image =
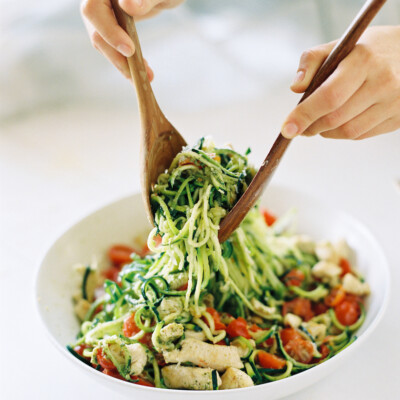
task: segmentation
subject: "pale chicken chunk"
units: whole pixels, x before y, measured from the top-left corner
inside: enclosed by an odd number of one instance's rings
[[[226,371],[221,378],[222,383],[220,387],[221,390],[228,389],[242,388],[246,387],[255,386],[250,376],[244,372],[236,368],[229,367]]]
[[[131,357],[131,362],[130,373],[133,375],[140,375],[143,371],[148,359],[147,356],[146,351],[143,346],[139,343],[133,343],[135,344],[130,344],[126,346],[127,349]]]
[[[176,365],[164,366],[161,371],[164,382],[167,387],[173,389],[207,390],[217,389],[221,384],[221,379],[217,371],[210,368],[188,367]]]
[[[342,271],[342,269],[336,264],[331,262],[325,261],[320,261],[316,263],[312,269],[312,275],[317,278],[321,279],[323,282],[327,283],[331,286],[335,286],[338,282],[339,277]]]
[[[283,320],[285,326],[289,326],[293,328],[297,328],[301,325],[302,321],[302,318],[296,315],[291,313],[286,313]]]
[[[315,248],[315,252],[319,260],[324,261],[326,261],[337,264],[340,261],[339,256],[336,251],[334,246],[331,242],[327,241],[321,241],[316,244]]]
[[[222,371],[226,370],[228,367],[243,368],[243,364],[240,358],[239,353],[237,348],[233,346],[223,346],[210,344],[194,339],[186,339],[182,341],[182,348],[163,353],[166,363],[178,363],[189,362],[202,367],[207,367]]]
[[[361,296],[368,295],[370,292],[370,288],[367,282],[361,282],[357,277],[350,273],[347,273],[343,278],[342,286],[345,291],[345,292],[359,296]]]

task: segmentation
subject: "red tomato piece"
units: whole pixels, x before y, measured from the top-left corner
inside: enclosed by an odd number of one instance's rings
[[[324,359],[329,355],[330,351],[327,345],[323,344],[320,346],[320,350],[319,350],[322,356],[321,359]]]
[[[314,347],[313,347],[312,343],[308,341],[301,338],[296,338],[298,339],[293,339],[288,342],[284,347],[285,351],[287,352],[289,356],[293,358],[297,361],[303,363],[309,363],[313,358]]]
[[[131,376],[131,378],[135,380],[138,379],[138,382],[132,382],[135,384],[145,386],[151,387],[155,387],[156,386],[152,383],[146,380],[136,376]]]
[[[345,299],[346,300],[357,303],[357,304],[362,303],[363,305],[364,301],[361,297],[353,294],[347,293],[346,292]]]
[[[334,308],[335,313],[338,320],[342,325],[349,326],[353,324],[357,321],[359,317],[361,312],[359,304],[357,302],[348,300],[344,300]]]
[[[345,299],[346,294],[342,287],[343,286],[339,286],[333,289],[332,289],[330,293],[325,297],[324,302],[326,306],[331,307],[337,306],[339,304]]]
[[[296,339],[301,339],[302,337],[298,331],[294,328],[287,328],[280,330],[279,335],[280,333],[280,337],[284,346],[290,341]]]
[[[97,359],[97,360],[101,367],[108,370],[116,370],[116,368],[112,362],[112,361],[107,358],[103,351],[104,350],[100,348],[100,350],[99,348],[96,355]]]
[[[118,266],[120,266],[131,262],[132,261],[130,256],[134,251],[134,249],[128,246],[124,245],[113,245],[109,250],[108,255],[112,263]]]
[[[277,218],[275,216],[265,209],[261,209],[261,212],[264,218],[265,222],[268,226],[270,226],[274,224]]]
[[[286,364],[285,360],[281,358],[262,350],[261,350],[257,353],[258,361],[262,368],[280,369],[284,368]]]
[[[140,330],[136,324],[135,321],[135,313],[132,313],[129,317],[124,320],[123,327],[123,333],[125,337],[130,337],[134,335],[139,332],[140,332]]]
[[[351,266],[348,260],[344,258],[341,258],[339,265],[341,267],[342,271],[340,277],[342,277],[348,273],[351,273],[352,271]]]
[[[119,277],[119,273],[121,270],[121,268],[117,266],[112,266],[110,267],[104,271],[102,273],[105,278],[115,282],[118,282]]]
[[[248,339],[252,338],[248,331],[247,327],[247,323],[245,319],[241,317],[238,317],[238,318],[230,322],[226,329],[226,331],[231,338],[237,337],[238,336],[242,336],[247,339]]]
[[[208,307],[206,310],[212,317],[214,321],[215,329],[216,330],[224,330],[226,329],[226,325],[220,321],[220,314],[214,308]]]
[[[305,277],[304,273],[300,270],[295,268],[296,269],[293,269],[287,274],[286,275],[283,280],[284,280],[286,286],[295,286],[299,287],[302,283],[305,278]]]
[[[188,282],[187,282],[181,286],[176,290],[180,291],[186,291],[188,287]]]
[[[220,341],[215,344],[219,345],[226,346],[226,342],[223,340]]]
[[[141,257],[143,258],[144,257],[150,253],[150,249],[148,248],[147,243],[139,250],[136,250],[135,248],[134,253],[135,253]],[[131,262],[130,260],[129,262]]]
[[[311,305],[311,301],[308,299],[298,297],[294,299],[283,304],[282,311],[283,315],[286,315],[288,313],[292,313],[301,317],[306,321],[310,320],[314,315],[314,313],[312,310]]]
[[[322,302],[317,302],[319,303],[315,303],[312,305],[312,309],[315,315],[319,315],[325,313],[328,309],[328,307]]]
[[[158,365],[161,367],[165,366],[166,364],[166,362],[162,353],[155,352],[154,355]]]
[[[187,158],[185,159],[184,159],[180,161],[179,162],[179,166],[190,165],[195,165],[195,163],[189,159]]]
[[[154,241],[157,248],[161,243],[162,241],[162,237],[159,235],[158,235],[154,237]]]
[[[264,330],[262,328],[255,324],[254,324],[252,325],[251,325],[249,329],[251,330],[249,331],[255,332]]]
[[[140,340],[139,338],[139,342],[145,345],[150,348],[153,346],[152,339],[152,333],[150,332],[148,332],[144,334],[144,335]]]
[[[107,375],[118,379],[126,381],[125,380],[122,376],[121,376],[117,370],[116,370],[105,369],[101,372]]]

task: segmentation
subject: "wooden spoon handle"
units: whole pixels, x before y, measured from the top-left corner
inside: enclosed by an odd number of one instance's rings
[[[291,140],[284,137],[280,133],[256,175],[245,192],[233,208],[221,222],[219,233],[219,242],[224,242],[239,225],[242,221],[248,212],[253,206],[272,177],[274,172],[278,166]],[[309,96],[332,74],[339,64],[353,49],[360,37],[383,5],[387,0],[369,0],[364,5],[314,77],[299,103],[303,101]]]
[[[130,71],[136,90],[138,100],[140,115],[150,119],[155,114],[153,113],[162,114],[155,99],[147,74],[145,63],[143,58],[140,44],[133,17],[127,14],[119,5],[118,0],[111,0],[111,1],[116,18],[120,26],[128,33],[134,44],[135,48],[135,52],[133,56],[127,58]]]

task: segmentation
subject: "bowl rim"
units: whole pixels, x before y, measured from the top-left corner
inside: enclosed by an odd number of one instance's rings
[[[130,194],[122,196],[98,206],[81,217],[68,224],[64,228],[59,230],[56,236],[44,249],[36,262],[33,289],[34,300],[36,313],[47,336],[56,348],[60,352],[75,365],[79,365],[87,372],[93,374],[94,378],[105,378],[105,382],[109,382],[114,385],[122,385],[131,390],[157,394],[169,394],[177,396],[187,395],[200,396],[205,394],[213,396],[219,396],[226,391],[215,391],[172,389],[149,387],[137,385],[108,376],[80,361],[67,350],[66,346],[62,346],[52,334],[47,325],[40,309],[40,295],[39,290],[41,269],[46,258],[53,247],[63,236],[77,225],[89,218],[96,213],[114,205],[116,203],[125,201],[136,196],[142,196],[138,190]],[[341,215],[353,225],[360,229],[367,238],[374,243],[375,250],[381,262],[380,269],[384,271],[384,282],[382,303],[375,317],[366,329],[352,344],[336,355],[316,367],[321,374],[333,364],[333,362],[338,362],[355,350],[375,330],[386,311],[390,296],[390,279],[391,275],[389,265],[383,249],[380,243],[372,233],[369,227],[349,213],[339,208],[335,208],[335,211]],[[314,373],[316,368],[313,367],[295,375],[290,376],[284,379],[244,388],[230,389],[228,393],[237,393],[262,391],[266,385],[276,388],[290,382],[294,383],[309,376]],[[320,197],[303,190],[280,184],[273,184],[272,187],[288,192],[296,192],[314,201],[323,201]],[[324,205],[329,206],[333,204],[324,200]],[[265,193],[260,197],[262,198],[267,195]]]

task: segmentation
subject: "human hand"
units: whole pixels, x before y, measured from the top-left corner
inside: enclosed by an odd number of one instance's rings
[[[126,57],[132,56],[135,51],[135,47],[129,36],[117,23],[110,0],[83,0],[81,4],[81,13],[93,46],[98,50],[126,77],[130,80],[131,76]],[[135,20],[146,18],[156,15],[163,9],[175,7],[185,0],[119,0],[119,4],[124,11],[135,18]],[[150,82],[154,76],[153,72],[145,60],[147,72]]]
[[[369,27],[351,53],[342,61],[334,72],[318,89],[292,111],[286,119],[281,131],[284,137],[292,138],[298,135],[313,136],[319,134],[325,138],[344,139],[363,139],[400,129],[400,27],[396,26]],[[295,80],[291,87],[294,92],[301,93],[307,89],[313,77],[332,50],[336,42],[332,42],[311,49],[303,53]]]

